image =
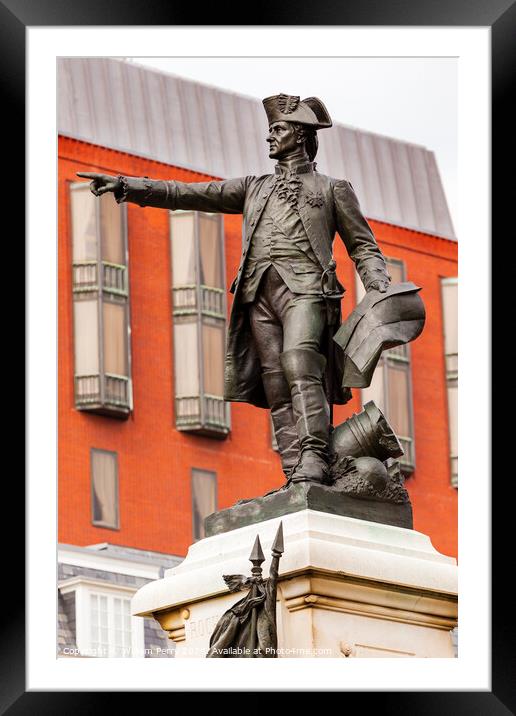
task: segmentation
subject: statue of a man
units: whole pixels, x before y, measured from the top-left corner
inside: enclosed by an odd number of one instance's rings
[[[227,341],[224,398],[270,409],[282,467],[288,482],[328,482],[329,467],[331,403],[342,404],[349,400],[350,390],[341,388],[342,352],[332,339],[340,321],[340,298],[344,290],[336,279],[332,248],[336,231],[340,235],[367,291],[386,291],[390,281],[385,261],[350,183],[318,173],[314,159],[318,149],[317,130],[333,126],[325,105],[318,99],[279,94],[263,100],[269,124],[269,156],[277,161],[274,174],[195,183],[83,173],[77,175],[91,179],[91,190],[96,196],[112,191],[117,201],[160,208],[243,214],[242,255],[238,273],[230,289],[234,296]]]

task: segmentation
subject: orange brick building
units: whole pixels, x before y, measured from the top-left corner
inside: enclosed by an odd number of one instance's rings
[[[262,171],[273,171],[265,149],[266,120],[258,127],[260,103],[114,60],[61,60],[60,64],[59,175],[59,377],[59,542],[81,546],[102,542],[183,557],[196,535],[193,514],[193,471],[215,476],[215,508],[225,508],[240,499],[259,495],[283,483],[278,454],[273,448],[268,412],[246,404],[232,403],[227,430],[212,434],[178,425],[175,369],[181,349],[175,330],[176,317],[174,301],[170,217],[169,211],[126,205],[127,262],[118,270],[128,277],[126,293],[112,299],[127,307],[128,352],[126,409],[117,411],[92,411],[77,399],[77,356],[76,271],[71,199],[77,170],[197,182]],[[450,456],[450,354],[445,342],[454,329],[445,329],[443,299],[446,280],[457,277],[457,246],[432,152],[396,141],[342,128],[322,145],[317,158],[320,172],[351,179],[383,254],[412,281],[421,287],[428,318],[422,335],[410,346],[408,392],[411,433],[412,464],[406,471],[406,485],[412,500],[415,529],[429,535],[437,551],[457,556],[457,491]],[[116,457],[116,518],[110,526],[95,518],[96,498],[92,486],[93,453]],[[140,110],[139,98],[130,92],[124,120],[115,117],[111,98],[135,85],[147,100],[152,90],[167,98],[177,114],[162,110],[171,123],[159,131]],[[241,253],[241,216],[223,216],[225,310],[228,316],[232,297],[227,291],[237,271]],[[348,290],[341,306],[345,318],[357,303],[357,286],[354,268],[339,237],[333,244],[339,279]],[[231,102],[245,121],[225,146],[223,133]],[[362,409],[362,396],[357,389],[350,404],[335,407],[335,425]],[[218,119],[219,135],[203,131],[202,116],[210,105]],[[234,161],[238,131],[253,137],[239,143],[242,164],[217,168],[217,151],[221,161]],[[397,184],[396,196],[385,194],[389,179]],[[203,155],[194,155],[192,147],[200,145]],[[360,166],[371,166],[371,172],[359,172]],[[178,115],[187,110],[188,122]],[[254,156],[262,145],[264,156]]]

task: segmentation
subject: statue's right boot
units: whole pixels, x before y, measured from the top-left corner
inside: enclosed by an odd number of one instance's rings
[[[290,349],[280,355],[280,362],[291,390],[293,413],[300,444],[300,457],[289,478],[289,482],[312,482],[325,484],[329,483],[330,421],[329,405],[323,384],[323,379],[326,363],[325,356],[311,349]]]
[[[300,444],[293,413],[291,398],[291,391],[282,370],[263,372],[262,377],[266,397],[270,408],[272,424],[284,474],[288,479],[299,458]]]

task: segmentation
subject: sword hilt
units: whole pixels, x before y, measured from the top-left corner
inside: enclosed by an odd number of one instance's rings
[[[337,321],[339,306],[338,300],[339,302],[344,295],[345,289],[340,290],[337,288],[336,271],[335,273],[336,263],[332,258],[329,263],[327,268],[323,272],[321,278],[321,290],[324,297],[327,301],[327,313],[328,325],[335,325]]]

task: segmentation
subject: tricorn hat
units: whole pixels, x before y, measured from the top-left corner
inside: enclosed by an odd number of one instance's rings
[[[301,100],[299,96],[295,96],[284,94],[281,94],[263,99],[263,103],[269,124],[279,121],[296,122],[310,126],[316,129],[328,128],[332,126],[332,121],[326,108],[322,101],[315,97],[312,97]]]
[[[388,286],[386,293],[370,290],[334,335],[334,339],[344,352],[344,364],[342,386],[366,388],[370,385],[374,371],[383,350],[410,342],[419,336],[423,329],[425,321],[425,308],[422,300],[418,293],[421,289],[411,282],[404,282]]]

